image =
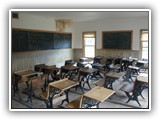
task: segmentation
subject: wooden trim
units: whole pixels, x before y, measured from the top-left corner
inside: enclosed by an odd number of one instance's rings
[[[74,50],[83,50],[83,48],[71,48]]]
[[[100,48],[102,49],[97,49],[95,50],[100,50],[113,51],[119,51],[132,52],[139,52],[141,50],[131,50],[119,49],[106,49]]]
[[[133,46],[132,48],[133,44],[133,30],[114,30],[112,31],[102,31],[102,48],[105,49],[103,46],[104,44],[104,38],[103,34],[106,32],[112,32],[110,33],[116,32],[114,33],[119,32],[131,32],[131,44],[130,48],[132,49],[110,49],[111,50],[132,50]],[[108,49],[108,50],[109,50],[109,49]]]
[[[12,30],[15,30],[26,31],[39,32],[44,32],[53,33],[66,34],[72,34],[72,32],[59,32],[55,31],[43,30],[32,29],[22,28],[12,28]]]
[[[40,50],[32,51],[18,52],[12,52],[12,56],[14,54],[26,54],[39,53],[52,52],[60,51],[69,50],[74,50],[70,48],[68,49],[69,48],[65,49],[60,49],[46,50]]]

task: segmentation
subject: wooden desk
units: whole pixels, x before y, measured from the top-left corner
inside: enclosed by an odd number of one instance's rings
[[[92,77],[96,77],[94,78],[99,79],[94,75],[96,75],[97,69],[91,68],[83,68],[79,70],[79,73],[78,80],[80,83],[81,88],[84,87],[85,83],[87,83],[87,84],[89,88],[90,90],[91,88],[89,82],[89,78]],[[83,85],[82,87],[82,83],[83,81]],[[81,75],[82,77],[80,80]],[[86,81],[85,80],[86,78]]]
[[[141,105],[138,99],[138,96],[140,96],[144,99],[145,99],[142,94],[142,91],[146,88],[148,88],[148,74],[145,74],[141,73],[143,74],[140,73],[137,77],[137,78],[134,84],[132,83],[124,85],[120,90],[124,91],[126,94],[128,98],[128,101],[125,103],[127,103],[131,100],[135,100],[139,105],[140,107]],[[133,94],[130,94],[131,93]]]
[[[49,87],[48,85],[49,89],[49,95],[50,107],[53,108],[53,104],[52,100],[54,96],[58,94],[65,93],[66,95],[66,99],[62,101],[61,105],[62,104],[63,104],[64,101],[70,102],[69,101],[68,93],[70,89],[78,85],[79,85],[79,83],[72,80],[70,80],[67,78],[66,78],[58,81],[57,81],[49,83]]]
[[[120,78],[121,77],[126,73],[122,72],[117,72],[119,73],[115,72],[109,72],[105,74],[105,80],[104,87],[111,89],[113,89],[113,86],[112,85],[115,80]]]
[[[140,68],[135,66],[128,66],[129,69],[131,69],[132,73],[136,73],[138,76]]]
[[[138,60],[136,64],[137,67],[140,67],[140,69],[143,69],[145,64],[149,63],[147,62],[149,61]]]
[[[66,66],[63,66],[61,67],[61,73],[60,73],[63,80],[64,77],[69,76],[70,78],[75,77],[73,76],[74,72],[76,76],[78,74],[78,71],[80,68],[76,66],[66,65]],[[63,73],[64,73],[64,74]],[[63,75],[62,75],[63,74]]]
[[[21,70],[23,71],[18,71],[14,72],[15,80],[13,84],[14,96],[17,92],[17,96],[18,94],[20,101],[21,99],[21,97],[19,95],[19,89],[18,84],[20,81],[25,82],[26,82],[28,88],[31,88],[29,84],[28,83],[29,80],[33,77],[38,75],[38,72],[31,70]],[[27,100],[28,102],[31,97],[28,93],[28,100]]]
[[[102,58],[101,56],[98,56],[94,57],[93,63],[101,63],[99,62],[103,59]]]
[[[147,88],[148,88],[148,74],[142,73],[141,73],[137,76],[136,81],[136,82],[135,86],[137,90],[137,94],[138,92],[144,100],[144,97],[142,95],[143,90]]]
[[[83,99],[84,99],[83,102],[85,101],[84,97],[85,98],[91,100],[92,102],[90,102],[88,103],[96,103],[97,104],[98,109],[99,107],[99,103],[102,102],[103,102],[108,98],[116,92],[113,90],[108,89],[103,87],[97,86],[95,87],[94,88],[83,95]],[[93,102],[94,101],[94,100],[98,102],[97,103],[95,102]],[[87,105],[87,102],[86,103]]]
[[[51,76],[54,82],[54,76],[57,75],[58,71],[59,73],[60,68],[56,67],[49,66],[44,68],[45,72],[45,74],[49,75],[48,76],[48,78],[47,82],[49,83],[49,76]]]
[[[131,66],[134,60],[133,59],[123,58],[122,60],[121,67],[122,71],[126,70],[127,69],[130,64]]]
[[[43,72],[43,67],[47,66],[44,64],[38,64],[34,66],[34,70],[38,72]]]
[[[145,83],[148,83],[148,74],[142,73],[140,73],[137,77],[137,81]]]
[[[105,64],[95,63],[91,64],[92,66],[92,68],[97,69],[96,77],[97,76],[98,76],[102,78],[103,78],[101,74],[100,73],[101,70],[105,70]]]

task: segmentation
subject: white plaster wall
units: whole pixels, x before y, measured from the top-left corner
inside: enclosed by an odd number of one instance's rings
[[[73,27],[73,48],[82,48],[82,32],[89,31],[96,31],[96,47],[97,49],[101,49],[102,47],[102,31],[123,30],[133,30],[133,39],[132,50],[139,50],[140,48],[140,41],[139,43],[140,37],[140,30],[143,29],[148,29],[148,18],[142,17],[138,18],[121,18],[117,19],[117,18],[108,19],[104,19],[100,21],[88,22],[79,23],[75,23]]]
[[[19,13],[19,19],[12,19],[12,28],[19,28],[30,29],[43,30],[52,31],[56,31],[56,28],[55,19],[43,17],[32,15],[24,13]],[[67,26],[65,30],[65,32],[71,32],[73,31],[71,26]]]

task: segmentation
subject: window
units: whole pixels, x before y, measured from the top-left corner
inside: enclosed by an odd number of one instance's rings
[[[84,57],[89,57],[91,58],[95,57],[95,39],[96,33],[94,32],[87,32],[83,33],[83,51]]]
[[[141,30],[141,45],[142,55],[142,59],[148,59],[148,30]]]

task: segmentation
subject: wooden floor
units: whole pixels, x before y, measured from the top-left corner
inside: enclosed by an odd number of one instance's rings
[[[118,88],[124,84],[123,80],[121,77],[120,79],[115,81],[113,84],[113,88],[116,92],[112,96],[102,103],[100,103],[99,108],[100,109],[132,109],[136,108],[141,109],[146,109],[148,106],[148,89],[144,89],[142,93],[145,99],[145,100],[140,97],[138,98],[140,103],[143,106],[139,106],[136,101],[131,101],[127,103],[126,102],[128,99],[125,93],[124,92],[119,90]],[[32,102],[32,104],[27,102],[27,95],[20,92],[20,95],[22,99],[21,101],[19,100],[17,95],[15,96],[14,97],[12,93],[11,96],[12,94],[11,105],[11,109],[45,109],[46,107],[44,101],[38,99],[33,97]],[[69,93],[69,99],[70,101],[78,97],[83,94],[82,93],[81,90],[78,89],[76,92],[75,89],[71,89]],[[63,100],[65,96],[63,96],[57,99],[53,100],[54,108],[57,109],[62,108],[59,106],[62,100]],[[98,81],[93,79],[91,80],[90,81],[90,82],[92,89],[95,85],[94,83]],[[20,90],[26,86],[25,83],[21,83],[20,86]],[[88,90],[88,86],[85,86],[85,90],[83,91],[87,92]],[[105,78],[101,78],[98,80],[102,80]],[[66,104],[65,102],[64,104]]]

